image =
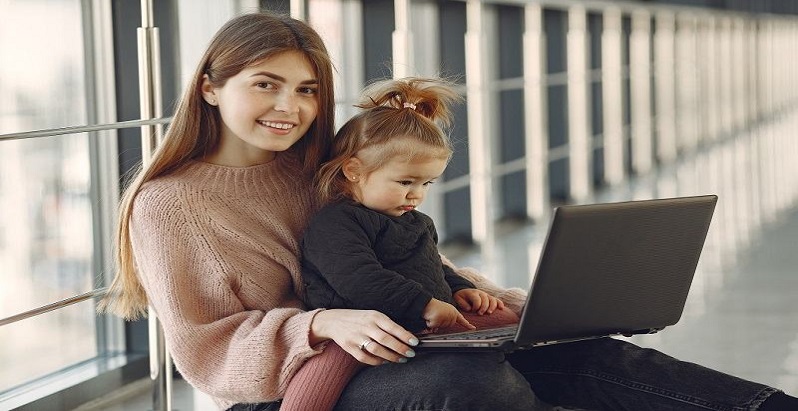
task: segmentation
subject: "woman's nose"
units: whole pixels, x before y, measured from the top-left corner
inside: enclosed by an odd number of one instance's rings
[[[275,110],[291,114],[297,113],[299,111],[299,107],[297,97],[290,93],[287,92],[278,94],[277,100],[275,106]]]

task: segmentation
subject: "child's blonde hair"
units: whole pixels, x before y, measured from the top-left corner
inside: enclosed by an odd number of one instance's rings
[[[454,84],[445,79],[421,78],[412,77],[400,79],[379,81],[366,88],[358,106],[362,110],[342,126],[333,139],[329,160],[323,164],[316,177],[315,184],[318,196],[322,204],[345,197],[353,198],[352,189],[343,172],[343,167],[347,160],[356,157],[361,161],[360,171],[364,176],[376,170],[390,159],[400,156],[410,159],[421,158],[451,158],[452,146],[445,130],[451,125],[451,105],[463,99],[455,90]]]

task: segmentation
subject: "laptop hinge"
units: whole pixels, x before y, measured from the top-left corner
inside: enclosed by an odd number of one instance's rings
[[[653,334],[658,332],[663,329],[661,328],[645,328],[647,329],[642,329],[636,330],[626,333],[625,333],[620,334],[626,337],[630,337],[634,335],[647,334]]]

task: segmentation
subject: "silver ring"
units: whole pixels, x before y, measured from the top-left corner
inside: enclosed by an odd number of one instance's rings
[[[359,345],[359,349],[364,350],[365,350],[367,346],[371,343],[372,343],[372,340],[370,339],[366,339]]]

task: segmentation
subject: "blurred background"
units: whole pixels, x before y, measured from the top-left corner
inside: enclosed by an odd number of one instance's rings
[[[104,125],[161,116],[166,124],[181,91],[212,34],[231,16],[268,9],[305,19],[322,34],[336,67],[336,123],[348,120],[361,89],[372,80],[391,77],[443,75],[455,79],[467,101],[455,113],[456,152],[441,182],[435,185],[422,209],[436,220],[444,252],[459,264],[473,266],[501,285],[526,288],[532,279],[552,208],[559,205],[717,193],[719,202],[682,321],[659,334],[631,339],[675,356],[778,387],[798,396],[798,307],[793,301],[798,285],[795,240],[798,236],[798,109],[798,83],[794,68],[798,51],[798,1],[696,0],[652,1],[258,0],[0,0],[0,204],[0,409],[164,409],[163,399],[152,400],[147,321],[129,323],[95,314],[93,298],[112,277],[113,228],[123,178],[142,158],[141,128],[138,124],[45,132],[66,127]],[[138,52],[140,32],[156,33],[156,112],[143,113]],[[177,380],[172,388],[174,408],[203,410],[211,407],[204,396]],[[90,294],[75,304],[18,321],[15,316],[72,297]]]

